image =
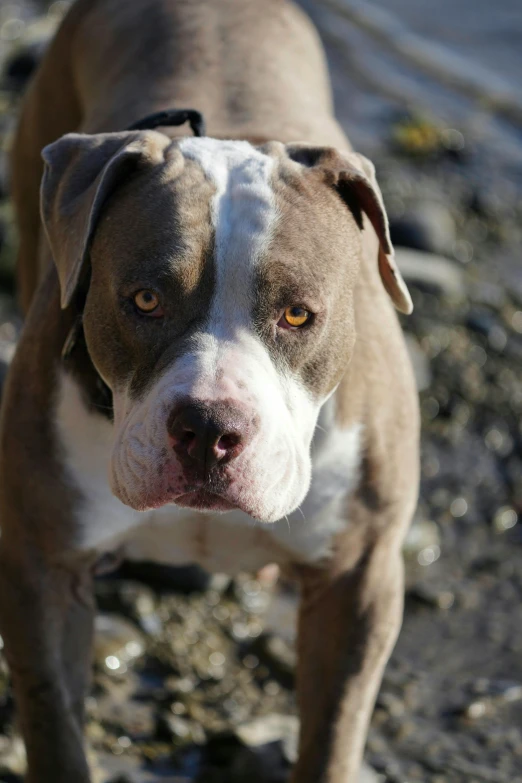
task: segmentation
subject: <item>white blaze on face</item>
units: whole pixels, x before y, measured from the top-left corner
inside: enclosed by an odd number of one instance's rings
[[[250,328],[255,268],[263,254],[268,249],[277,215],[271,180],[274,164],[274,159],[260,152],[247,142],[190,138],[182,140],[179,147],[184,156],[198,163],[216,189],[211,208],[211,213],[215,235],[215,256],[216,286],[210,318],[210,329],[214,332],[221,327],[225,332],[240,324]]]
[[[302,501],[309,487],[311,468],[309,449],[320,405],[311,396],[297,378],[276,368],[266,347],[255,332],[253,321],[254,294],[256,270],[269,248],[278,216],[272,184],[275,160],[245,142],[190,138],[179,142],[183,155],[198,163],[215,188],[211,210],[215,239],[215,286],[208,320],[202,330],[193,336],[189,350],[166,371],[142,401],[130,405],[127,395],[115,394],[116,442],[112,461],[111,484],[116,495],[134,508],[146,508],[185,490],[183,472],[168,446],[166,421],[177,400],[188,397],[209,403],[226,400],[239,404],[258,423],[257,432],[238,458],[229,463],[227,470],[230,481],[227,498],[261,521],[274,521],[295,509]]]

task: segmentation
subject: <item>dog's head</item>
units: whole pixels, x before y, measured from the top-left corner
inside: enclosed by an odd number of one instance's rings
[[[113,393],[115,427],[110,480],[114,495],[138,511],[173,503],[202,510],[240,509],[267,523],[295,510],[307,493],[311,474],[310,446],[320,407],[337,386],[349,362],[355,340],[353,296],[362,253],[363,213],[370,220],[378,239],[372,263],[378,264],[383,283],[398,309],[410,311],[411,301],[394,263],[385,214],[371,164],[356,153],[341,154],[332,149],[274,143],[256,148],[246,142],[193,138],[174,141],[155,131],[91,135],[69,134],[43,150],[46,167],[42,185],[42,217],[59,276],[63,307],[68,307],[88,269],[88,289],[84,312],[84,331],[91,360]]]

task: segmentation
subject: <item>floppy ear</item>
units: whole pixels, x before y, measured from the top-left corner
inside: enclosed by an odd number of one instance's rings
[[[117,185],[139,165],[154,165],[164,161],[164,150],[172,143],[170,139],[159,132],[143,131],[88,135],[74,133],[66,135],[43,149],[42,154],[45,165],[41,188],[41,217],[57,270],[61,289],[61,305],[64,309],[69,305],[76,289],[94,231],[104,203]]]
[[[356,153],[341,153],[333,148],[319,148],[298,144],[293,144],[286,147],[287,153],[292,160],[319,172],[326,184],[334,187],[354,214],[358,224],[362,229],[361,211],[367,215],[377,235],[379,242],[378,265],[381,279],[386,290],[397,309],[402,312],[408,314],[412,312],[413,306],[409,292],[396,264],[389,233],[388,222],[380,190],[377,183],[373,164],[365,157]]]

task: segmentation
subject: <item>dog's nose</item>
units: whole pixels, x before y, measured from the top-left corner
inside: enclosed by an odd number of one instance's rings
[[[231,404],[222,402],[211,404],[193,402],[176,408],[169,419],[167,427],[173,448],[182,463],[198,464],[206,472],[219,463],[224,464],[236,458],[243,449],[250,429],[248,419],[241,410]]]

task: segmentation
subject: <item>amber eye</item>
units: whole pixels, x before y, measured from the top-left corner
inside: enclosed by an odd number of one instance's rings
[[[286,308],[279,324],[279,326],[297,328],[304,326],[310,319],[313,314],[302,307],[296,306]]]
[[[145,314],[151,314],[158,310],[159,306],[159,300],[156,294],[152,291],[144,288],[136,293],[133,298],[135,304],[139,311]]]

